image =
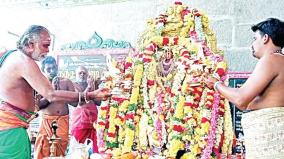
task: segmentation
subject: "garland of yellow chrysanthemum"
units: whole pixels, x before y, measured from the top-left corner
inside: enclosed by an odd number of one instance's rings
[[[115,121],[118,109],[118,103],[112,100],[111,101],[109,113],[109,127],[107,131],[106,143],[108,148],[117,148],[118,146],[117,137],[116,126]]]
[[[133,145],[134,139],[135,130],[134,119],[135,112],[137,109],[137,104],[139,93],[140,86],[143,73],[143,65],[142,63],[138,63],[134,68],[134,72],[133,87],[131,93],[130,101],[128,107],[128,111],[126,114],[126,127],[125,134],[126,134],[124,143],[122,147],[122,153],[132,152],[131,151],[131,146]]]
[[[204,85],[192,86],[188,83],[192,77],[192,83],[196,82],[200,84],[203,74],[194,75],[191,71],[188,66],[192,64],[205,66],[205,69],[213,69],[216,65],[216,61],[211,62],[209,57],[205,57],[200,53],[197,57],[198,52],[207,51],[206,56],[213,54],[207,46],[209,46],[214,53],[217,53],[216,42],[214,35],[208,25],[208,18],[195,9],[190,11],[181,4],[176,3],[174,7],[176,15],[179,20],[178,26],[180,26],[182,19],[186,27],[181,29],[180,34],[175,34],[175,30],[165,25],[166,21],[155,23],[152,32],[157,26],[158,30],[155,35],[143,41],[145,50],[136,57],[137,62],[134,67],[134,76],[130,99],[125,101],[117,105],[112,103],[109,113],[109,122],[114,123],[109,126],[109,133],[114,133],[115,126],[119,127],[119,132],[117,137],[107,139],[110,141],[118,141],[120,149],[113,150],[121,154],[130,152],[133,145],[135,136],[138,136],[138,150],[142,152],[153,151],[152,154],[161,154],[155,150],[155,147],[159,148],[165,143],[160,137],[164,133],[161,129],[161,125],[167,125],[169,134],[167,143],[168,151],[166,155],[169,157],[175,157],[177,151],[185,148],[190,149],[192,158],[196,158],[208,143],[206,139],[206,134],[210,134],[212,138],[216,137],[215,143],[210,140],[210,147],[206,147],[207,152],[212,151],[212,144],[216,147],[220,141],[221,134],[231,136],[229,117],[229,107],[225,106],[225,116],[221,118],[214,116],[214,121],[219,120],[216,134],[209,131],[210,123],[210,116],[205,114],[210,114],[213,102],[211,90],[207,89],[203,90]],[[156,62],[160,56],[156,54],[158,50],[166,47],[172,49],[176,64],[179,63],[176,74],[171,74],[171,78],[165,77],[158,77],[156,71]],[[229,152],[230,139],[226,137],[222,146],[222,151]],[[164,115],[156,110],[155,106],[166,108]],[[158,101],[154,99],[158,97],[157,88],[161,93],[162,98]],[[185,17],[179,16],[182,10]],[[119,116],[126,121],[118,120]],[[214,110],[216,115],[216,102]],[[101,125],[101,130],[106,129]],[[217,67],[223,64],[218,63]],[[186,142],[190,142],[188,147]],[[214,73],[218,74],[217,69]],[[224,130],[221,128],[224,124]],[[173,78],[174,75],[174,80],[168,80]],[[142,132],[146,129],[146,133]],[[162,19],[167,16],[162,16]]]
[[[225,106],[224,123],[224,141],[222,147],[222,153],[226,154],[230,154],[232,153],[231,148],[232,148],[233,134],[232,120],[230,119],[232,119],[230,111],[230,107],[229,102],[228,100],[225,100]]]
[[[183,126],[182,122],[184,115],[183,109],[185,100],[185,97],[181,95],[179,95],[178,100],[173,118],[171,129],[172,131],[169,135],[169,139],[168,156],[173,157],[175,156],[178,151],[184,149],[184,144],[182,140],[182,134],[184,130],[184,126]]]
[[[132,87],[133,73],[133,69],[134,65],[132,59],[133,58],[127,57],[124,63],[123,64],[124,68],[124,72],[122,84],[124,88],[122,89],[121,93],[123,93],[124,94],[120,97],[117,97],[117,100],[119,104],[117,115],[115,120],[115,124],[118,128],[118,138],[119,148],[122,149],[122,144],[124,143],[125,137],[125,130],[126,126],[125,121],[125,115],[127,112],[129,104],[130,96],[130,88]]]

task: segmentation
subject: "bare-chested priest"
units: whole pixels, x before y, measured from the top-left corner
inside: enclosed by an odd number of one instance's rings
[[[85,97],[88,99],[105,100],[109,95],[109,91],[104,89],[95,90],[91,92],[83,93],[60,90],[55,90],[49,81],[41,72],[36,62],[44,58],[49,51],[51,40],[49,31],[44,26],[33,25],[28,28],[26,32],[22,35],[17,43],[17,50],[8,52],[0,57],[0,83],[1,87],[0,92],[0,98],[2,101],[0,105],[0,158],[31,158],[31,147],[28,135],[26,129],[28,126],[29,119],[34,113],[35,109],[34,90],[44,97],[47,100],[42,104],[48,104],[55,102],[77,102]]]
[[[276,18],[269,18],[252,26],[251,29],[254,33],[253,40],[251,45],[253,56],[259,59],[251,75],[240,88],[231,88],[225,85],[222,81],[218,81],[218,79],[210,77],[207,83],[209,87],[213,87],[222,95],[237,106],[239,109],[247,111],[242,116],[242,121],[241,121],[244,134],[244,141],[246,150],[245,159],[283,159],[284,157],[284,76],[284,69],[282,68],[284,63],[284,54],[282,49],[284,48],[284,21]]]

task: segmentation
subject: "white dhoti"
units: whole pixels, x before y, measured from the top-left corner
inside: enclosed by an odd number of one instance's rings
[[[244,143],[246,150],[246,159],[284,159],[284,107],[275,107],[271,108],[267,108],[253,111],[246,113],[242,114],[242,124],[244,135]]]

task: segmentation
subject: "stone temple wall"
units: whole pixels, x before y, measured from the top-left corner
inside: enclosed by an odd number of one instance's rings
[[[121,40],[128,41],[135,47],[139,34],[142,33],[146,26],[146,21],[151,18],[155,17],[169,6],[173,4],[174,0],[124,0],[113,3],[93,4],[92,3],[80,5],[80,1],[75,2],[79,5],[68,5],[67,0],[65,4],[56,5],[52,4],[48,6],[41,3],[38,1],[34,0],[29,3],[8,5],[5,3],[0,2],[0,17],[1,21],[0,38],[0,47],[4,47],[9,48],[13,47],[17,37],[13,34],[21,34],[28,25],[35,24],[40,24],[46,26],[52,33],[55,38],[53,49],[55,50],[59,49],[61,45],[82,40],[87,40],[95,31],[104,38],[110,38],[116,40]],[[284,19],[284,1],[274,0],[184,0],[180,0],[185,4],[201,10],[207,14],[210,20],[210,24],[217,36],[218,48],[225,50],[225,57],[229,65],[230,72],[251,72],[256,64],[256,60],[251,56],[250,47],[253,33],[249,30],[251,25],[269,17],[276,17]],[[44,1],[49,3],[49,0]]]

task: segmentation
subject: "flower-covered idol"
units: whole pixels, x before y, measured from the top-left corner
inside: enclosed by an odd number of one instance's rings
[[[178,152],[184,152],[183,158],[201,159],[218,158],[222,155],[228,155],[232,146],[231,142],[233,135],[229,104],[225,99],[212,89],[207,87],[205,82],[210,75],[221,80],[226,80],[227,69],[227,65],[223,57],[223,52],[217,48],[217,43],[215,34],[209,26],[209,19],[204,13],[197,9],[188,7],[180,2],[175,2],[174,5],[169,7],[166,12],[161,14],[156,18],[149,20],[148,26],[141,36],[138,41],[138,54],[129,56],[120,64],[110,65],[109,70],[114,69],[117,74],[111,74],[105,77],[105,87],[109,87],[113,90],[113,94],[109,101],[103,102],[99,110],[99,118],[96,126],[98,135],[98,145],[100,152],[111,153],[114,158],[118,158],[130,154],[140,159],[145,158],[160,158],[164,157],[175,158]]]

